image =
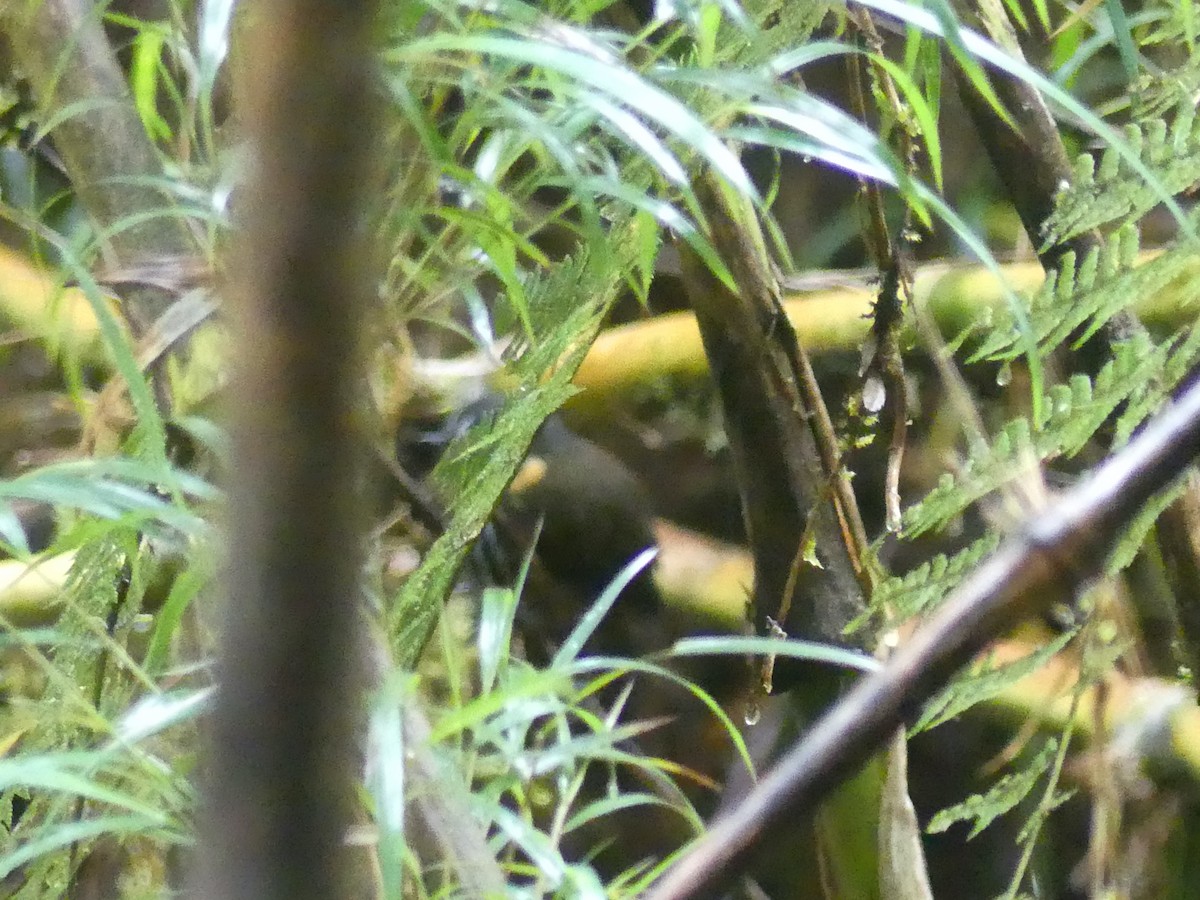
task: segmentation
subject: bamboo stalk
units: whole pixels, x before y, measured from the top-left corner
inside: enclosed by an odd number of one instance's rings
[[[593,420],[604,416],[615,401],[660,378],[696,379],[705,376],[708,370],[695,318],[691,313],[674,313],[604,330],[592,346],[574,381],[583,389],[569,404],[573,417]],[[90,307],[77,289],[59,287],[56,279],[22,255],[0,247],[0,313],[22,331],[93,364],[104,365],[107,360]],[[812,355],[857,351],[869,330],[868,314],[877,290],[864,277],[860,283],[791,292],[783,305],[799,339]],[[917,268],[914,280],[914,302],[928,305],[944,335],[953,336],[973,323],[982,322],[1005,302],[1000,282],[984,266],[932,263]],[[1143,321],[1154,328],[1179,327],[1195,319],[1194,297],[1168,289],[1135,305],[1134,310]],[[1018,292],[1037,290],[1044,273],[1036,261],[1006,264],[1001,271],[1011,288]],[[902,337],[911,344],[916,334],[910,310]],[[1143,262],[1155,256],[1153,250],[1142,255]],[[816,274],[811,280],[832,280]]]
[[[65,589],[67,577],[75,557],[74,551],[27,561],[14,559],[0,561],[0,621],[10,626],[30,628],[53,624],[61,611],[60,597]]]
[[[574,418],[593,421],[606,416],[616,401],[662,378],[695,379],[708,373],[696,319],[689,313],[674,313],[605,330],[594,343],[574,381],[583,390],[568,404]],[[811,355],[858,351],[870,328],[869,314],[878,289],[864,278],[861,284],[846,284],[819,290],[791,293],[783,305],[798,339]],[[913,302],[929,308],[943,334],[952,338],[973,324],[983,326],[1006,302],[1001,282],[983,265],[935,264],[922,265],[914,274]],[[1153,328],[1182,327],[1197,316],[1191,293],[1166,290],[1133,306],[1140,319]],[[1045,276],[1037,260],[1004,265],[1001,271],[1010,288],[1018,293],[1037,290]],[[916,335],[912,308],[906,309],[901,341],[911,347]],[[1157,255],[1153,251],[1142,254],[1141,263]]]

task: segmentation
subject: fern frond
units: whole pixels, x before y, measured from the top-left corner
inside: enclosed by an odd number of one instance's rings
[[[998,534],[992,533],[979,538],[964,549],[952,555],[941,554],[904,575],[887,578],[875,589],[872,598],[872,606],[886,615],[889,621],[899,623],[924,612],[933,606],[958,585],[960,581],[999,546],[1000,538]]]
[[[973,455],[965,462],[959,475],[943,474],[934,488],[922,499],[905,510],[902,521],[904,535],[911,539],[949,524],[974,503],[1006,485],[1038,464],[1039,459],[1028,419],[1016,419],[1007,424],[986,451]]]
[[[929,702],[918,721],[911,727],[911,734],[926,731],[997,695],[1017,681],[1041,668],[1075,636],[1077,629],[1064,633],[1021,658],[998,666],[989,658],[975,671],[952,681],[944,691]]]
[[[942,833],[960,821],[970,821],[974,823],[967,839],[975,837],[997,818],[1012,810],[1026,798],[1040,779],[1051,768],[1058,749],[1058,740],[1049,739],[1033,759],[1018,771],[1005,775],[984,793],[970,796],[962,802],[941,810],[932,817],[927,827],[928,833]]]
[[[1102,152],[1098,166],[1091,155],[1083,154],[1075,161],[1073,181],[1058,194],[1055,211],[1044,224],[1045,247],[1059,244],[1087,231],[1146,213],[1161,201],[1161,196],[1111,147]],[[1200,124],[1190,97],[1177,106],[1174,121],[1170,128],[1160,116],[1126,126],[1123,136],[1145,166],[1171,195],[1182,192],[1200,180]]]
[[[986,450],[972,454],[957,475],[944,474],[935,488],[904,512],[904,533],[911,538],[946,525],[977,501],[998,490],[1031,467],[1076,455],[1121,405],[1138,396],[1138,409],[1148,415],[1164,391],[1160,384],[1170,351],[1170,343],[1156,344],[1144,334],[1113,346],[1112,357],[1094,379],[1076,373],[1067,384],[1051,387],[1043,404],[1044,418],[1034,432],[1028,419],[1021,418],[1010,421]],[[1200,340],[1190,336],[1186,342],[1191,358],[1200,353]]]
[[[1200,59],[1193,57],[1179,67],[1168,71],[1142,74],[1132,86],[1130,101],[1131,118],[1135,121],[1165,117],[1171,109],[1178,108],[1185,104],[1192,104],[1197,93],[1200,89]]]
[[[405,665],[413,665],[441,610],[442,601],[458,569],[512,477],[541,423],[575,392],[570,381],[602,317],[636,259],[644,220],[630,218],[612,222],[612,244],[604,255],[580,252],[576,259],[567,259],[548,275],[531,277],[526,287],[529,321],[534,341],[511,365],[509,372],[517,388],[494,419],[476,427],[449,448],[432,475],[445,496],[452,498],[451,520],[445,533],[435,542],[389,606],[389,626],[399,657]]]
[[[1153,380],[1142,384],[1132,394],[1114,429],[1114,445],[1119,446],[1127,441],[1135,429],[1156,410],[1161,408],[1172,390],[1195,368],[1200,359],[1200,328],[1193,326],[1181,337],[1169,343],[1165,362]]]
[[[1064,254],[1056,271],[1051,274],[1030,300],[1028,314],[1030,325],[1042,353],[1049,352],[1077,333],[1074,346],[1079,347],[1114,316],[1138,300],[1159,293],[1181,278],[1193,277],[1196,270],[1195,253],[1189,248],[1177,247],[1135,266],[1140,251],[1136,227],[1126,226],[1115,233],[1102,248],[1088,253],[1081,261],[1071,252]],[[971,355],[971,362],[983,359],[1003,360],[1014,359],[1024,353],[1023,338],[1011,313],[1002,313],[1008,317],[1000,321],[988,337]]]
[[[119,604],[118,582],[130,553],[137,545],[137,533],[127,526],[116,526],[102,538],[85,543],[78,551],[65,588],[66,600],[57,628],[61,635],[60,642],[54,654],[55,679],[49,687],[50,708],[57,707],[68,715],[64,722],[102,728],[93,699],[85,694],[99,679],[101,661],[97,652],[97,641],[107,630],[107,620]],[[47,735],[50,748],[65,749],[59,742],[62,734]]]
[[[1115,575],[1131,564],[1159,517],[1184,491],[1188,483],[1185,475],[1181,475],[1177,482],[1151,499],[1127,527],[1110,554],[1105,567],[1106,574]]]
[[[1055,386],[1048,392],[1047,417],[1041,426],[1046,454],[1043,458],[1074,457],[1113,414],[1134,392],[1158,380],[1167,356],[1168,346],[1155,343],[1143,334],[1113,346],[1111,359],[1093,380],[1082,374],[1075,374],[1066,385]]]
[[[104,655],[98,651],[99,634],[104,634],[106,620],[118,601],[118,580],[132,539],[136,547],[136,534],[116,526],[108,533],[79,548],[65,588],[66,602],[58,627],[59,636],[52,664],[43,657],[48,680],[46,692],[39,702],[37,723],[22,739],[23,753],[50,753],[84,746],[107,728],[93,692],[101,677]],[[69,821],[75,811],[76,798],[68,795],[35,794],[17,823],[11,821],[15,797],[31,797],[22,787],[0,793],[0,807],[6,819],[0,826],[17,834],[33,832],[49,824]],[[38,892],[61,885],[65,889],[70,873],[70,859],[61,853],[45,853],[30,862],[25,885],[26,896],[51,896]]]

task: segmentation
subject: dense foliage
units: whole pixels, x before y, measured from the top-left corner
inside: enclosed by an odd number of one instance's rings
[[[1003,542],[1097,461],[1120,451],[1195,370],[1196,221],[1188,197],[1200,177],[1194,93],[1200,77],[1192,2],[823,3],[770,0],[407,2],[385,2],[374,69],[382,114],[371,142],[377,174],[360,228],[377,261],[368,380],[358,389],[377,455],[362,602],[368,681],[361,726],[362,766],[346,866],[363,896],[635,896],[646,890],[859,672],[872,670]],[[229,2],[90,5],[47,0],[3,11],[0,299],[11,336],[0,347],[0,566],[0,896],[160,896],[182,889],[189,870],[224,604],[238,602],[238,584],[220,584],[228,451],[226,256],[239,239],[239,204],[256,179],[237,98],[261,61],[245,57],[245,33],[270,26]],[[907,784],[900,740],[796,827],[768,834],[738,889],[747,896],[900,897],[938,896],[1191,897],[1199,866],[1193,677],[1200,658],[1200,493],[1184,471],[1126,529],[1096,580],[1071,582],[1061,604],[997,641],[911,722]],[[113,65],[121,92],[97,99],[79,89],[97,58]],[[656,535],[657,551],[591,561],[632,532]],[[39,15],[60,5],[81,10],[70,31],[49,35]]]

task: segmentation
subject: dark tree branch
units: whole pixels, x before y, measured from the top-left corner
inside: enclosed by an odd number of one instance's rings
[[[960,72],[957,79],[960,95],[995,171],[1021,220],[1023,228],[1047,271],[1052,271],[1065,252],[1074,251],[1080,256],[1100,246],[1101,238],[1094,232],[1086,232],[1069,241],[1044,247],[1043,224],[1054,210],[1054,198],[1063,183],[1071,181],[1074,173],[1057,127],[1045,102],[1035,87],[1015,78],[1001,76],[996,79],[995,90],[1015,120],[1016,130],[975,89]]]
[[[960,95],[981,142],[1022,222],[1023,227],[1046,272],[1053,272],[1064,254],[1072,250],[1080,260],[1104,244],[1099,232],[1087,231],[1065,242],[1044,246],[1043,224],[1053,211],[1057,193],[1074,179],[1074,172],[1055,119],[1037,87],[1002,72],[993,79],[994,90],[1012,121],[1006,121],[961,72],[956,72]],[[1086,369],[1095,373],[1109,359],[1111,345],[1143,330],[1136,317],[1126,310],[1115,314],[1079,351],[1079,357]],[[958,4],[964,21],[977,23],[996,44],[1020,60],[1024,58],[1016,36],[1000,4],[972,4]]]
[[[650,891],[646,900],[670,900],[714,896],[718,886],[735,875],[758,840],[785,817],[807,814],[888,740],[889,736],[989,641],[1029,615],[1043,611],[1099,572],[1115,537],[1153,495],[1170,485],[1200,456],[1200,382],[1194,382],[1123,449],[1028,523],[953,593],[933,617],[898,649],[884,669],[866,678],[822,717],[734,811],[715,823],[689,854]]]
[[[343,843],[353,796],[357,686],[359,574],[363,550],[362,479],[367,427],[355,395],[364,375],[359,343],[370,295],[368,238],[363,203],[372,172],[374,3],[343,3],[338,0],[274,0],[256,6],[246,82],[255,170],[242,205],[247,218],[235,261],[236,354],[228,586],[219,698],[209,738],[199,888],[205,900],[290,900],[345,896]]]
[[[982,143],[1022,222],[1023,227],[1046,270],[1052,271],[1064,252],[1074,251],[1081,256],[1100,245],[1100,236],[1095,232],[1085,232],[1071,241],[1043,248],[1042,225],[1054,209],[1054,198],[1064,182],[1068,184],[1075,174],[1057,125],[1044,99],[1037,88],[1020,79],[1001,73],[995,77],[993,87],[1011,120],[1006,121],[960,71],[957,79],[960,95]],[[1018,59],[1025,59],[1017,38],[1003,10],[989,5],[984,10],[973,4],[956,4],[963,19],[978,26],[999,46]]]
[[[706,207],[713,245],[730,270],[738,291],[729,290],[688,247],[681,245],[684,284],[697,318],[711,370],[721,397],[725,423],[755,565],[754,620],[760,634],[771,634],[773,621],[790,635],[843,643],[845,627],[864,609],[859,554],[864,543],[857,507],[841,474],[835,435],[814,378],[781,305],[779,289],[751,211],[733,209],[719,188],[704,184],[696,189]],[[814,552],[821,566],[810,562]]]

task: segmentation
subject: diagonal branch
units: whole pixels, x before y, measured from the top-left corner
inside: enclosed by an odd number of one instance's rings
[[[949,597],[937,614],[897,651],[885,668],[860,682],[845,698],[825,714],[731,814],[715,824],[684,859],[647,895],[649,900],[681,900],[688,897],[714,896],[715,887],[735,875],[758,840],[781,819],[811,810],[885,743],[897,727],[988,642],[1028,615],[1044,610],[1079,587],[1102,568],[1106,553],[1121,530],[1154,494],[1171,485],[1200,455],[1200,382],[1195,381],[1120,452],[1026,525]]]
[[[1068,251],[1081,260],[1104,245],[1101,235],[1092,229],[1066,241],[1044,245],[1043,224],[1054,209],[1056,194],[1076,177],[1056,123],[1043,97],[1034,86],[1012,76],[999,77],[996,90],[1015,122],[1014,129],[962,77],[958,79],[961,97],[994,167],[1014,205],[1047,273],[1052,273]],[[1178,620],[1172,632],[1182,628],[1193,662],[1200,656],[1200,614],[1188,608],[1200,569],[1200,547],[1173,537],[1187,532],[1188,509],[1200,508],[1200,491],[1194,483],[1164,512],[1161,547],[1175,577],[1175,606],[1167,616]],[[1075,352],[1084,369],[1094,374],[1111,358],[1113,345],[1146,330],[1134,311],[1125,308],[1111,318]],[[1018,59],[1023,54],[1005,10],[994,0],[976,4],[961,4],[964,17],[970,13],[995,41]],[[1164,660],[1177,660],[1178,643],[1147,634],[1148,645]],[[1148,619],[1156,615],[1143,607],[1142,593],[1134,591],[1133,604]],[[1066,343],[1073,344],[1078,332]]]
[[[163,177],[162,164],[135,110],[126,82],[100,23],[107,5],[81,0],[20,0],[0,5],[0,20],[18,65],[33,84],[40,108],[48,115],[68,111],[49,134],[89,215],[103,236],[110,263],[128,266],[163,258],[188,258],[196,252],[196,242],[164,193],[152,184]],[[169,306],[178,294],[153,285],[136,285],[122,292],[127,316],[136,334],[145,331]],[[161,208],[164,215],[146,218],[144,214]]]

